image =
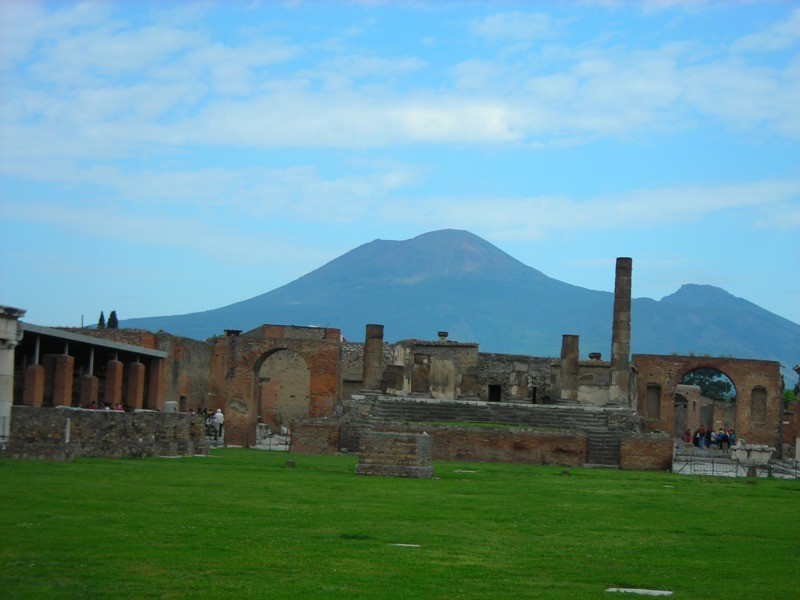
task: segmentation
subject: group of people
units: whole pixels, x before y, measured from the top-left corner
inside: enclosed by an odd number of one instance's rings
[[[216,409],[216,413],[211,409],[202,408],[199,413],[204,416],[204,421],[207,435],[213,435],[215,439],[223,437],[224,415],[220,409]]]
[[[113,408],[112,405],[108,403],[102,405],[92,400],[85,408],[92,410],[103,410],[112,411],[110,410],[119,411],[130,412],[130,407],[121,403],[117,403]]]
[[[714,432],[712,427],[707,428],[703,424],[693,433],[687,427],[684,442],[699,448],[710,448],[715,447],[725,451],[735,444],[736,436],[735,431],[731,428],[720,428],[718,432]]]

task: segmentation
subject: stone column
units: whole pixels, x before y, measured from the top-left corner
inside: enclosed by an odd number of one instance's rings
[[[32,364],[26,368],[24,376],[24,382],[23,401],[26,406],[40,407],[43,406],[45,378],[45,370],[43,366],[39,364]]]
[[[97,404],[99,391],[99,380],[96,376],[90,375],[82,375],[80,383],[80,404],[83,408],[87,408],[93,403]]]
[[[162,410],[164,401],[164,392],[165,386],[163,380],[163,359],[154,357],[149,359],[149,374],[147,400],[147,408],[150,410]],[[208,403],[204,401],[204,406]]]
[[[15,348],[24,335],[19,319],[25,315],[26,310],[0,305],[0,445],[4,445],[9,436],[11,409],[13,404],[14,386],[14,354]]]
[[[94,346],[89,349],[89,360],[87,369],[87,373],[82,376],[80,382],[80,406],[86,408],[98,402],[99,386],[99,381],[98,377],[94,376]]]
[[[138,361],[127,365],[127,379],[126,402],[128,406],[134,409],[138,409],[142,408],[144,392],[145,368],[143,364]]]
[[[562,343],[560,367],[560,396],[561,402],[571,404],[576,404],[578,400],[579,366],[579,336],[566,334],[562,336]]]
[[[106,368],[105,391],[105,403],[110,405],[112,409],[122,400],[123,362],[116,360],[109,360]]]
[[[383,358],[383,325],[377,324],[367,324],[366,331],[363,360],[363,374],[362,381],[363,389],[368,390],[380,390],[381,385]]]
[[[629,406],[631,401],[630,386],[630,333],[631,311],[631,286],[632,258],[619,257],[616,262],[611,353],[611,380],[609,394],[609,400],[611,404],[615,404]]]
[[[71,406],[73,393],[74,365],[74,357],[67,354],[62,354],[58,355],[53,355],[53,363],[54,367],[53,380],[53,389],[52,404],[54,407],[59,406]]]

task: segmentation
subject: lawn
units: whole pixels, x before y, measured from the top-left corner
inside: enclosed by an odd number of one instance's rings
[[[78,459],[71,463],[0,461],[0,598],[607,598],[641,597],[603,592],[608,586],[674,590],[673,598],[778,599],[800,598],[800,482],[762,479],[754,481],[607,470],[472,463],[436,463],[434,480],[412,480],[354,475],[355,458],[294,455],[239,449],[218,449],[206,457],[124,460]]]

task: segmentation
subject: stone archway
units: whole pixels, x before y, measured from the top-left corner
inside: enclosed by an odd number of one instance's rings
[[[675,390],[676,400],[676,410],[675,415],[677,431],[677,421],[681,416],[676,399],[680,396],[686,399],[686,428],[693,432],[698,430],[701,426],[714,432],[723,429],[736,428],[736,412],[737,391],[733,380],[722,370],[716,366],[702,366],[690,370],[683,374]]]
[[[684,386],[680,383],[686,374],[698,369],[714,369],[727,376],[736,392],[736,402],[728,402],[727,412],[724,406],[714,407],[713,413],[705,415],[717,428],[731,426],[735,428],[738,439],[751,443],[778,446],[780,426],[781,389],[780,364],[775,361],[714,357],[635,354],[632,361],[636,370],[636,388],[638,413],[643,416],[646,430],[674,431],[676,422],[676,392],[681,393],[687,400],[687,427],[693,427],[692,410],[700,408],[701,403],[693,404],[690,389],[695,386]],[[698,411],[697,418],[699,423],[701,417]],[[656,409],[657,399],[660,406]]]
[[[295,351],[288,349],[277,349],[262,356],[255,366],[254,370],[256,387],[254,396],[257,400],[257,412],[261,422],[266,423],[274,433],[284,427],[289,428],[293,420],[308,417],[310,397],[310,369],[305,359]]]

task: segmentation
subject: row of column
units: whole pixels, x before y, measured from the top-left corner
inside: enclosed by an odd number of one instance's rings
[[[43,406],[45,396],[52,398],[52,406],[70,406],[73,400],[74,380],[74,357],[67,354],[48,354],[43,357],[42,364],[34,364],[27,367],[24,376],[23,402],[27,406]],[[145,365],[137,361],[125,364],[118,360],[111,360],[106,363],[106,375],[104,383],[104,402],[112,406],[122,403],[133,409],[142,408],[145,394]],[[81,406],[86,407],[98,401],[100,381],[98,377],[87,374],[80,377],[79,401]],[[149,409],[159,409],[161,402],[161,359],[151,359],[150,387],[148,391]],[[123,390],[124,379],[128,383]]]

